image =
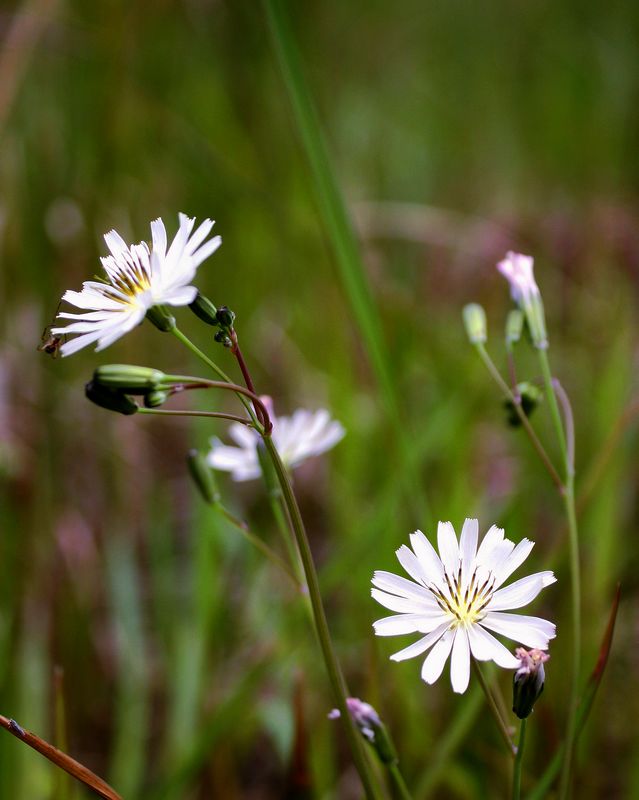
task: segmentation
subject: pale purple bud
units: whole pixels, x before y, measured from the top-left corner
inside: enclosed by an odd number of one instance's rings
[[[530,256],[509,251],[504,259],[497,264],[497,269],[509,282],[512,297],[516,304],[524,311],[533,343],[536,347],[544,349],[548,346],[544,310],[540,292],[535,280],[533,272],[534,259]]]

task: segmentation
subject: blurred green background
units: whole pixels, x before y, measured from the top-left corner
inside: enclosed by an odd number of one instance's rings
[[[523,435],[506,427],[500,397],[465,339],[459,312],[470,300],[484,303],[489,315],[489,346],[500,366],[505,365],[501,331],[509,304],[507,288],[493,266],[509,247],[533,254],[547,310],[553,367],[572,399],[576,416],[578,489],[594,476],[580,516],[584,578],[584,675],[593,668],[617,580],[623,593],[613,654],[578,754],[579,797],[639,798],[638,606],[636,366],[638,274],[639,6],[632,2],[521,2],[306,0],[287,5],[338,179],[357,227],[387,369],[397,397],[404,446],[389,413],[326,234],[261,5],[250,0],[155,2],[33,0],[0,8],[0,712],[63,747],[115,785],[127,800],[187,800],[199,798],[356,798],[357,782],[339,726],[325,719],[333,701],[297,602],[270,565],[194,494],[185,467],[185,451],[225,432],[224,426],[117,417],[84,401],[83,387],[97,363],[136,362],[175,372],[199,370],[177,343],[145,324],[103,353],[53,360],[36,349],[62,294],[98,272],[103,233],[113,226],[130,242],[148,238],[148,222],[161,214],[174,232],[179,211],[215,218],[224,246],[198,271],[198,286],[217,303],[230,305],[259,391],[272,395],[279,413],[327,406],[349,435],[334,451],[299,468],[294,479],[318,563],[332,631],[353,693],[375,704],[394,733],[406,779],[418,798],[501,797],[509,791],[498,735],[474,687],[463,698],[451,694],[447,672],[433,688],[420,682],[420,661],[388,662],[400,640],[374,640],[370,623],[382,615],[369,593],[372,569],[397,569],[393,551],[419,526],[432,535],[435,521],[478,516],[483,531],[497,521],[515,541],[527,535],[538,543],[526,567],[553,567],[560,579],[530,610],[559,622],[543,698],[531,719],[523,788],[531,787],[563,735],[570,649],[567,544],[561,502]],[[0,735],[0,797],[24,799],[88,797],[17,740]],[[224,501],[276,548],[278,535],[260,482],[239,486],[223,478]],[[202,347],[213,348],[209,331],[184,309],[179,323]],[[535,379],[538,368],[524,345],[520,357],[521,376]],[[556,456],[546,411],[542,407],[534,422]],[[225,369],[235,370],[227,352],[211,350]],[[606,442],[613,444],[602,472],[595,467]],[[509,674],[498,676],[508,695]]]

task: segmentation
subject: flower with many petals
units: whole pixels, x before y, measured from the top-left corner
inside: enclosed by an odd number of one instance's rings
[[[533,272],[534,259],[530,256],[509,251],[504,259],[497,264],[497,269],[509,282],[512,298],[525,314],[533,343],[538,348],[545,349],[548,345],[544,310],[540,292],[535,280]]]
[[[216,236],[205,242],[214,222],[206,218],[192,234],[195,219],[180,213],[178,231],[167,250],[167,233],[163,222],[160,218],[151,222],[152,248],[144,242],[128,246],[116,231],[112,230],[104,236],[110,255],[100,258],[107,278],[83,282],[82,291],[66,291],[61,299],[80,309],[82,313],[61,312],[57,318],[72,321],[64,327],[53,328],[51,332],[57,335],[78,334],[62,345],[61,352],[65,357],[97,341],[96,350],[102,350],[139,324],[151,308],[161,305],[184,306],[194,301],[198,289],[190,285],[199,265],[220,247],[222,237]]]
[[[478,661],[493,661],[504,668],[517,669],[521,662],[488,631],[495,632],[530,647],[546,649],[549,640],[555,636],[555,625],[545,619],[504,612],[522,607],[534,599],[543,588],[556,581],[552,571],[539,572],[500,588],[531,552],[534,542],[524,539],[516,545],[504,537],[504,530],[492,525],[478,547],[478,520],[466,519],[459,542],[451,522],[440,522],[438,528],[438,553],[420,530],[410,535],[412,549],[403,544],[397,551],[397,558],[412,580],[384,571],[374,572],[372,595],[380,604],[397,613],[374,622],[375,633],[380,636],[391,636],[418,632],[426,635],[390,657],[399,662],[429,652],[423,664],[421,674],[424,681],[431,684],[439,678],[450,655],[451,659],[450,675],[453,691],[464,693],[469,683],[471,654]]]
[[[269,397],[261,397],[267,407],[273,427],[271,436],[283,462],[289,468],[294,468],[309,457],[318,455],[330,449],[342,439],[345,434],[344,428],[338,421],[331,419],[329,412],[323,409],[313,412],[303,409],[296,410],[291,417],[275,417]],[[234,480],[239,481],[251,480],[260,477],[261,471],[257,449],[260,438],[257,432],[239,423],[234,423],[229,428],[229,434],[238,446],[226,446],[216,438],[211,439],[211,449],[208,455],[208,464],[215,469],[230,472]]]

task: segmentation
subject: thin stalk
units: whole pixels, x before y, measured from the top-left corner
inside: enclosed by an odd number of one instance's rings
[[[401,772],[397,763],[395,762],[387,764],[387,770],[394,786],[396,796],[402,800],[412,800],[412,797],[405,782]]]
[[[525,718],[521,720],[519,738],[514,765],[513,783],[512,800],[520,800],[521,792],[521,776],[523,756],[525,744],[526,726],[527,721]]]
[[[487,700],[490,709],[496,722],[497,726],[504,741],[511,757],[515,757],[516,749],[513,744],[511,736],[506,723],[502,717],[496,702],[485,680],[477,661],[473,658],[470,659],[480,684]]]
[[[579,543],[575,503],[574,480],[574,467],[571,450],[568,445],[565,434],[546,350],[538,348],[538,353],[547,397],[565,465],[566,477],[565,489],[563,495],[565,512],[568,524],[569,552],[571,583],[573,648],[572,657],[572,680],[571,678],[565,745],[565,752],[560,783],[559,796],[561,800],[569,796],[573,755],[576,734],[580,676],[581,646],[581,601]]]
[[[237,361],[245,381],[247,387],[254,395],[256,393],[251,376],[239,345],[237,334],[232,327],[230,330],[230,336],[232,344],[231,351]],[[254,408],[260,422],[264,425],[266,424],[266,420],[262,417],[261,411],[258,405],[254,403]]]
[[[140,406],[137,413],[152,414],[163,416],[205,417],[225,420],[237,422],[253,428],[253,424],[250,420],[231,414],[219,412],[212,412],[192,410],[172,410],[148,408]]]
[[[263,440],[280,485],[283,501],[287,509],[299,551],[305,575],[318,638],[326,668],[340,715],[360,778],[367,798],[379,798],[380,796],[375,778],[363,748],[363,742],[351,719],[346,702],[349,692],[334,649],[321,597],[318,578],[301,514],[285,468],[270,436],[264,436]]]
[[[557,471],[551,461],[545,449],[537,436],[521,406],[520,398],[517,397],[502,377],[499,371],[486,350],[483,343],[476,343],[475,347],[481,359],[496,383],[509,400],[512,402],[519,419],[531,442],[559,491],[563,492],[563,482]]]

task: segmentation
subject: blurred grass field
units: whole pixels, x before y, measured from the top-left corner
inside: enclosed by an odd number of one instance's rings
[[[340,183],[357,228],[409,451],[402,451],[324,228],[261,6],[249,0],[156,2],[34,0],[0,8],[0,712],[66,749],[113,784],[128,799],[357,797],[357,782],[340,730],[325,718],[333,701],[301,610],[273,568],[201,502],[188,481],[184,453],[226,433],[223,425],[117,418],[85,401],[82,387],[98,363],[131,362],[179,373],[199,370],[175,342],[146,324],[104,352],[54,360],[35,350],[62,294],[98,272],[102,233],[114,226],[129,242],[146,238],[148,221],[161,215],[175,231],[178,211],[215,218],[224,246],[198,273],[198,285],[215,303],[230,305],[260,392],[273,396],[277,412],[326,406],[349,432],[337,449],[300,467],[294,479],[317,559],[332,631],[353,693],[374,704],[393,730],[406,780],[419,798],[506,797],[499,737],[475,690],[453,697],[446,675],[432,688],[420,682],[418,661],[388,662],[398,643],[373,639],[371,623],[380,613],[369,594],[372,569],[395,569],[394,551],[416,527],[433,534],[433,521],[478,516],[483,531],[497,521],[511,538],[536,540],[530,570],[552,565],[560,580],[531,611],[559,622],[544,695],[531,719],[523,787],[531,787],[563,735],[570,651],[567,546],[561,503],[522,433],[507,428],[500,398],[464,337],[460,309],[471,300],[484,303],[489,315],[489,349],[503,366],[502,326],[510,301],[493,265],[510,247],[536,255],[536,274],[545,299],[554,369],[571,397],[576,415],[578,488],[583,487],[612,429],[637,396],[638,210],[639,6],[630,2],[405,2],[288,3],[288,10]],[[580,520],[584,579],[584,675],[593,668],[616,583],[622,582],[622,602],[611,660],[579,751],[577,790],[581,798],[639,798],[638,514],[637,425],[629,413],[605,468],[584,503]],[[70,800],[88,796],[21,743],[4,734],[0,738],[0,798]],[[220,478],[226,503],[277,548],[277,533],[260,483],[239,486]],[[185,310],[179,322],[202,346],[213,346],[206,330]],[[520,374],[535,378],[537,365],[522,348]],[[552,441],[546,408],[533,418],[542,436]],[[457,740],[450,746],[451,720],[459,721]],[[220,347],[217,360],[233,369]]]

